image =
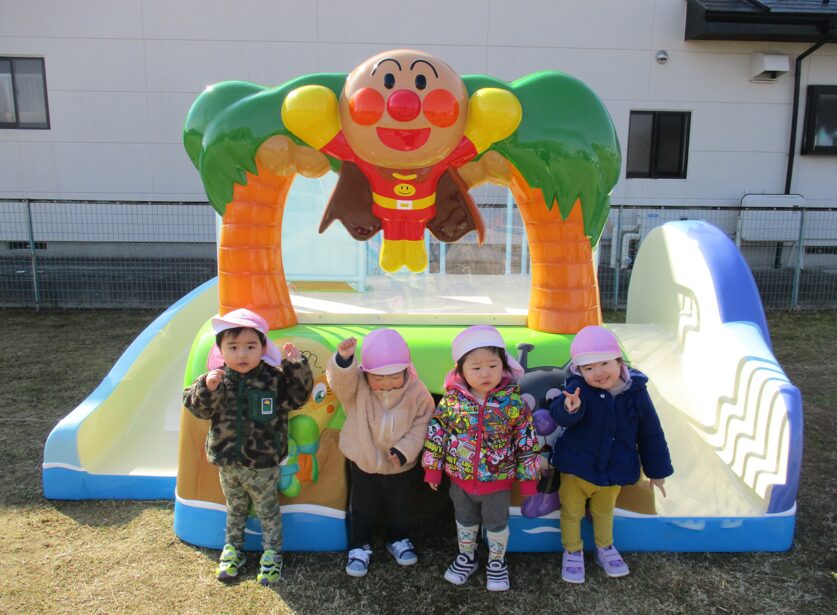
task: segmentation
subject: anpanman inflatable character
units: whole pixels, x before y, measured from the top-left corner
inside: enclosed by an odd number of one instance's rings
[[[405,266],[416,273],[425,269],[428,261],[424,245],[424,233],[426,226],[441,241],[454,241],[474,228],[483,239],[480,217],[456,169],[515,131],[522,117],[521,105],[512,92],[496,88],[480,88],[470,97],[462,80],[447,63],[428,53],[412,50],[387,51],[368,59],[350,73],[339,99],[328,87],[307,84],[288,93],[281,110],[283,123],[296,136],[315,149],[344,161],[341,177],[319,230],[324,230],[334,218],[340,219],[357,239],[365,239],[383,228],[380,263],[383,270],[393,272]],[[351,165],[359,167],[360,176]]]
[[[234,80],[210,86],[194,101],[184,129],[184,146],[201,175],[208,197],[223,219],[219,243],[219,313],[247,306],[265,316],[274,330],[297,323],[284,274],[281,255],[281,228],[285,202],[295,175],[318,177],[332,169],[340,176],[320,224],[321,232],[337,218],[354,238],[365,241],[382,230],[381,266],[388,271],[426,269],[425,228],[442,241],[453,242],[473,230],[481,243],[485,229],[467,190],[488,182],[508,187],[519,207],[529,245],[532,284],[527,326],[540,331],[572,333],[589,324],[602,324],[593,251],[607,219],[610,193],[619,176],[620,150],[613,124],[602,102],[585,84],[557,70],[532,73],[510,83],[487,75],[456,75],[449,65],[432,55],[416,50],[390,50],[369,58],[349,73],[325,73],[305,75],[273,88]]]

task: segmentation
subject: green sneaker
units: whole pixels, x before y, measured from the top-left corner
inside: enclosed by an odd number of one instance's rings
[[[278,553],[274,550],[270,549],[264,552],[260,560],[260,569],[256,579],[263,585],[269,585],[275,583],[280,580],[281,576],[283,561],[282,553]]]
[[[246,556],[243,550],[238,550],[230,544],[224,544],[216,574],[217,580],[224,581],[236,578],[240,569],[246,560]]]

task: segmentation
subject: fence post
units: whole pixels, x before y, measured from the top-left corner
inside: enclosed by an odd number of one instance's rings
[[[32,279],[36,311],[40,306],[40,296],[37,271],[37,263],[31,209],[31,203],[29,199],[24,199],[26,206],[28,233],[29,238],[30,256],[32,267]]]
[[[521,236],[520,271],[521,275],[529,275],[529,253],[528,236],[525,222],[521,217]]]
[[[621,217],[621,207],[617,207],[617,217],[615,237],[615,245],[616,252],[614,276],[614,285],[613,306],[614,310],[618,309],[619,300],[621,261],[622,248]],[[612,247],[614,244],[612,240]]]
[[[366,292],[367,260],[367,246],[363,246],[359,247],[357,264],[358,270],[358,276],[357,280],[358,288],[357,287],[358,292]]]
[[[511,190],[507,189],[506,225],[505,260],[505,275],[509,275],[511,273],[512,251],[513,212],[514,200]]]
[[[430,265],[429,261],[430,257],[430,231],[425,228],[424,235],[424,241],[425,253],[427,256],[427,264],[423,272],[423,276],[426,278],[430,273]]]
[[[805,210],[804,208],[800,210],[799,228],[797,243],[797,253],[793,280],[790,309],[797,308],[801,273],[803,267],[804,249],[803,242],[804,236]]]

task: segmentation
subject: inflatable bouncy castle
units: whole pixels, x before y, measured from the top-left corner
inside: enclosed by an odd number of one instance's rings
[[[385,326],[397,329],[409,343],[418,374],[433,393],[441,393],[453,338],[466,326],[483,323],[497,326],[527,371],[520,384],[533,409],[543,406],[549,390],[561,387],[572,338],[583,326],[602,323],[594,252],[608,217],[610,193],[619,178],[621,155],[612,121],[598,97],[576,78],[554,71],[534,73],[510,83],[484,75],[459,76],[443,60],[419,50],[392,50],[371,57],[348,74],[314,74],[271,88],[241,81],[212,85],[196,99],[185,122],[184,145],[220,218],[217,277],[170,307],[132,344],[99,388],[56,427],[46,443],[42,472],[47,498],[174,498],[176,535],[193,544],[220,549],[224,539],[225,506],[216,468],[205,461],[204,444],[208,424],[181,410],[181,390],[205,370],[214,337],[208,323],[212,315],[247,306],[267,317],[274,342],[291,341],[309,355],[316,380],[309,402],[290,416],[290,444],[279,479],[285,550],[343,550],[347,546],[345,517],[348,498],[345,461],[336,444],[344,413],[325,381],[324,369],[339,340]],[[773,356],[763,308],[747,265],[725,234],[703,221],[666,223],[645,238],[633,266],[625,324],[609,325],[621,341],[625,357],[644,371],[672,451],[675,474],[666,484],[667,498],[656,497],[644,481],[621,490],[614,525],[615,543],[623,550],[723,551],[784,550],[792,544],[802,442],[801,398]],[[473,252],[504,223],[485,217],[472,192],[485,183],[509,190],[525,229],[520,269],[491,274],[446,273],[444,254],[465,241]],[[526,502],[513,498],[509,548],[518,551],[560,551],[559,505],[550,481],[543,481],[541,493]],[[250,518],[246,548],[260,548],[258,520]],[[592,545],[591,527],[584,525],[585,543]]]

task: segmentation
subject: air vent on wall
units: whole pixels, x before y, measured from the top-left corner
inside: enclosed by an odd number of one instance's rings
[[[788,72],[790,67],[789,62],[789,58],[786,54],[756,52],[751,55],[751,82],[772,82],[778,79],[782,75]]]

